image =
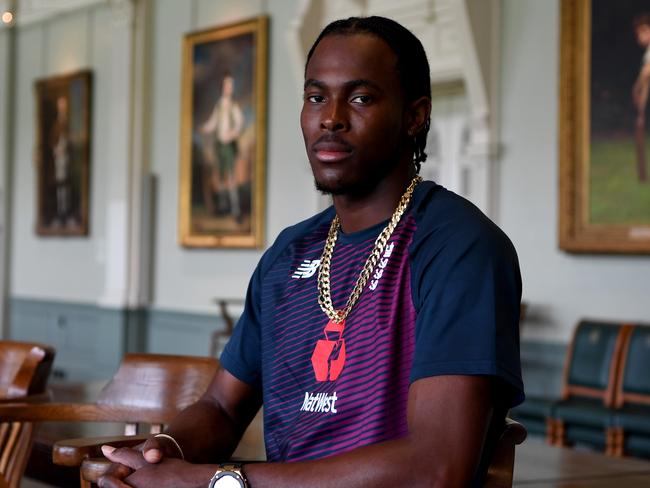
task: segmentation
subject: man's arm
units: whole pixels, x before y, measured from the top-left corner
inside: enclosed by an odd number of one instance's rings
[[[219,101],[217,101],[209,117],[203,124],[199,126],[199,132],[203,134],[208,134],[213,132],[217,129],[218,121]]]
[[[199,401],[185,409],[176,417],[165,432],[176,440],[181,448],[186,460],[196,463],[218,462],[227,460],[235,449],[245,430],[261,406],[261,397],[259,393],[224,369],[220,369],[203,396]],[[142,452],[149,458],[147,445],[145,445]],[[170,442],[163,438],[155,438],[159,442]]]
[[[638,112],[644,112],[647,104],[650,81],[650,63],[645,63],[640,71],[633,88],[633,99]]]

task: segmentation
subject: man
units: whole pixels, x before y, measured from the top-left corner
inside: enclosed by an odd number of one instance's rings
[[[473,205],[431,182],[420,183],[415,173],[423,160],[431,106],[428,62],[418,39],[400,25],[382,17],[335,21],[320,34],[308,56],[301,123],[305,144],[318,189],[333,194],[333,207],[283,232],[262,258],[252,278],[244,312],[221,358],[223,367],[202,400],[179,415],[164,436],[148,440],[142,451],[106,448],[107,457],[118,464],[99,486],[110,487],[186,486],[321,487],[467,486],[480,478],[482,449],[489,449],[508,407],[522,400],[517,329],[521,286],[516,254],[506,236]],[[198,463],[226,461],[263,400],[265,410],[265,439],[268,462],[238,467],[183,462],[179,457]]]
[[[56,197],[56,211],[52,223],[53,228],[64,227],[75,224],[72,213],[71,202],[71,170],[70,144],[68,127],[69,123],[68,108],[68,101],[66,96],[59,96],[56,100],[56,118],[50,130],[50,145],[52,156]]]
[[[644,13],[637,16],[634,20],[634,24],[635,36],[639,45],[646,50],[644,54],[639,73],[633,87],[632,94],[633,100],[637,113],[635,124],[635,134],[637,153],[637,172],[639,181],[647,181],[645,149],[646,133],[645,115],[647,105],[650,82],[650,13]]]
[[[200,128],[201,133],[207,135],[214,133],[214,142],[213,151],[208,151],[212,163],[218,165],[218,175],[213,175],[225,189],[224,194],[217,193],[219,214],[229,213],[239,222],[242,218],[235,172],[235,166],[239,152],[238,147],[238,139],[243,131],[244,117],[239,105],[234,99],[234,77],[227,71],[223,78],[221,95],[214,107],[209,118]],[[204,171],[204,199],[208,212],[212,207],[212,179],[209,172]]]

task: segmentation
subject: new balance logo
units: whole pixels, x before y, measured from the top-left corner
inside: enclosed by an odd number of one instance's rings
[[[311,277],[315,274],[317,270],[320,265],[321,259],[316,259],[314,260],[304,260],[297,269],[291,276],[294,279],[306,279]]]
[[[334,414],[338,413],[335,405],[338,398],[336,392],[331,395],[324,393],[312,394],[314,393],[305,392],[304,401],[299,411],[303,411],[317,413],[328,413],[330,412]]]

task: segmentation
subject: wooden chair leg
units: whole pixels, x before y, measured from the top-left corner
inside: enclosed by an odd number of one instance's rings
[[[613,449],[613,456],[618,457],[624,457],[625,453],[624,445],[625,435],[623,428],[621,427],[615,429],[615,433]]]
[[[92,487],[91,483],[85,480],[80,470],[80,488],[92,488]]]
[[[554,445],[555,441],[556,432],[556,424],[554,418],[546,417],[546,443],[550,445]]]
[[[614,427],[608,427],[606,430],[606,443],[605,454],[611,456],[616,456],[619,431],[621,429]]]
[[[560,447],[568,447],[569,445],[566,439],[565,426],[564,422],[556,419],[554,423],[554,434],[553,445]]]

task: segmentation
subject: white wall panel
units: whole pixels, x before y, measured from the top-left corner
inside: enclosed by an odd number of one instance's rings
[[[207,311],[216,313],[216,307],[212,302],[214,297],[243,298],[250,277],[262,253],[254,250],[191,250],[180,247],[177,239],[180,112],[181,53],[182,37],[187,32],[245,19],[261,14],[262,2],[245,1],[197,2],[179,2],[172,0],[163,0],[155,2],[153,70],[151,160],[158,187],[156,203],[156,238],[154,268],[153,306],[160,309]],[[316,201],[311,174],[306,158],[298,121],[301,104],[302,87],[295,82],[287,50],[286,33],[289,23],[297,13],[298,2],[268,2],[269,26],[269,77],[266,209],[266,246],[270,245],[283,228],[309,216],[316,210]]]
[[[17,62],[16,83],[17,113],[15,119],[15,157],[13,163],[12,242],[10,295],[14,296],[96,303],[104,288],[103,225],[106,210],[102,184],[111,168],[105,158],[106,148],[104,138],[110,124],[106,119],[106,108],[111,103],[106,91],[108,71],[107,58],[110,47],[107,36],[110,29],[110,10],[107,6],[65,14],[47,20],[19,27],[17,37]],[[35,108],[34,81],[40,78],[62,74],[89,67],[93,72],[92,139],[90,169],[90,235],[86,237],[38,237],[35,232],[36,200],[36,169],[33,157],[35,144]]]

